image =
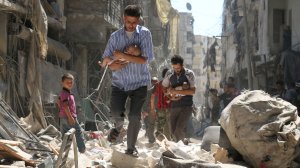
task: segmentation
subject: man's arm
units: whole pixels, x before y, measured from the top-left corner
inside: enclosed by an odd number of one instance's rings
[[[113,57],[115,48],[115,43],[116,45],[117,41],[114,35],[111,35],[109,40],[106,46],[105,50],[103,54],[103,63],[99,65],[102,67],[104,67],[108,64],[109,64],[109,68],[113,71],[115,71],[121,69],[127,65],[127,63],[120,61],[119,62],[116,58],[114,61]]]
[[[142,36],[144,36],[140,38],[142,39],[139,47],[141,48],[142,56],[135,56],[120,52],[121,51],[114,51],[114,55],[116,59],[124,59],[130,62],[140,64],[144,64],[148,62],[153,60],[154,58],[153,53],[153,49],[152,36],[150,31],[148,30],[143,30]]]
[[[130,62],[140,64],[145,64],[147,62],[147,58],[142,56],[134,56],[129,54],[123,53],[119,51],[114,51],[115,60],[116,59],[123,59]]]
[[[113,71],[116,71],[121,69],[125,67],[128,63],[123,61],[115,60],[112,59],[108,57],[106,57],[104,58],[102,63],[100,62],[98,62],[101,67],[104,68],[107,64],[109,68],[109,69]]]
[[[184,90],[176,90],[173,88],[171,88],[167,91],[171,94],[175,94],[188,95],[194,95],[195,93],[196,88],[194,87],[192,87],[192,88]]]
[[[195,77],[193,71],[190,71],[190,69],[186,75],[187,78],[189,83],[190,87],[189,89],[181,90],[170,89],[169,91],[171,94],[175,94],[190,95],[194,95],[196,90],[195,83]]]

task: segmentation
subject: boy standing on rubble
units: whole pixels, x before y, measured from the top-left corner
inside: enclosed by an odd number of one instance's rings
[[[60,129],[61,133],[64,134],[70,130],[71,128],[75,128],[76,132],[75,133],[76,140],[79,152],[84,153],[86,149],[81,128],[77,120],[76,106],[74,96],[71,92],[71,90],[73,87],[74,83],[74,79],[73,75],[67,73],[62,76],[62,84],[63,88],[61,92],[60,93],[58,103],[57,103],[59,107]]]

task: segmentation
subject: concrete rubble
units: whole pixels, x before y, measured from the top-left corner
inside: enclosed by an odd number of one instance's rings
[[[269,156],[269,160],[263,163],[270,167],[275,167],[279,165],[291,165],[294,158],[299,135],[298,129],[289,129],[294,124],[279,124],[280,127],[276,127],[280,122],[284,123],[290,121],[298,122],[298,117],[294,117],[295,108],[288,103],[280,99],[275,99],[270,97],[262,91],[247,91],[235,99],[223,112],[220,121],[222,128],[218,126],[209,127],[204,131],[204,135],[202,140],[191,139],[192,142],[186,145],[181,141],[177,143],[163,139],[158,140],[153,144],[149,144],[148,140],[145,136],[145,130],[141,130],[138,138],[137,149],[139,152],[139,157],[137,158],[124,154],[126,147],[126,135],[122,143],[116,144],[110,144],[106,139],[107,130],[95,131],[85,131],[86,143],[87,151],[82,154],[78,153],[78,167],[116,167],[125,168],[135,167],[152,168],[165,167],[169,168],[178,167],[182,168],[199,167],[209,168],[238,167],[236,168],[248,167],[246,163],[242,161],[238,161],[232,154],[232,148],[240,152],[247,163],[255,167],[259,167],[260,162],[259,157]],[[10,163],[6,162],[6,165],[22,167],[26,166],[51,167],[57,160],[61,145],[61,134],[55,127],[51,125],[34,135],[17,123],[19,129],[29,135],[30,140],[23,138],[18,138],[11,140],[9,135],[5,135],[7,127],[1,125],[2,130],[1,133],[3,140],[0,140],[0,145],[1,157],[5,159],[9,159]],[[72,146],[67,159],[66,167],[76,167],[76,161],[73,148]],[[274,132],[274,130],[279,131],[276,135],[278,139],[267,136]],[[273,121],[269,120],[266,123],[264,115],[272,115]],[[261,120],[250,120],[258,114]],[[253,114],[242,114],[249,112],[247,109],[252,109]],[[14,121],[19,122],[19,118],[14,116]],[[241,110],[241,107],[247,107],[249,106],[253,107]],[[3,155],[2,151],[7,151],[8,155]],[[238,126],[239,130],[235,130],[233,126]],[[260,100],[259,106],[254,102]],[[256,99],[252,99],[252,95],[256,95]],[[257,106],[264,110],[258,111]],[[255,127],[250,121],[256,122]],[[281,108],[281,111],[271,109]],[[239,120],[243,125],[237,125]],[[280,164],[275,161],[280,159]],[[267,130],[265,126],[271,126]],[[2,159],[0,166],[4,164]],[[241,119],[241,116],[248,116]],[[5,111],[0,111],[5,115]],[[294,161],[292,165],[297,165]],[[235,117],[239,117],[238,121]],[[243,136],[239,135],[243,132]]]
[[[254,167],[260,167],[264,166],[273,168],[280,167],[290,167],[292,162],[298,154],[300,136],[299,123],[299,118],[297,114],[297,108],[288,102],[281,99],[271,97],[270,95],[262,91],[256,90],[252,91],[246,91],[232,101],[223,111],[219,121],[222,127],[225,131],[232,145],[243,157],[246,162]]]

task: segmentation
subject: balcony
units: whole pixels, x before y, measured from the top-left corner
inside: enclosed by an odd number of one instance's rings
[[[90,42],[103,42],[107,40],[105,32],[109,29],[118,29],[122,24],[122,14],[121,10],[123,9],[123,5],[122,0],[75,0],[77,1],[71,0],[67,0],[66,6],[67,26],[67,32],[72,39],[69,39],[73,41]]]
[[[122,4],[122,0],[77,0],[75,1],[71,0],[67,0],[67,12],[70,13],[78,13],[88,15],[92,15],[96,16],[101,17],[109,24],[110,24],[115,27],[118,28],[120,27],[122,22],[121,17],[122,14],[121,9],[124,7],[120,4]]]

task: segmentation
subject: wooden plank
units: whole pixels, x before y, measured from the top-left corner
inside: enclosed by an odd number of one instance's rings
[[[73,146],[74,154],[75,168],[78,168],[78,151],[77,147],[76,138],[74,136],[76,135],[73,135]]]
[[[4,144],[14,146],[18,146],[24,144],[22,142],[18,141],[14,141],[2,139],[0,139],[0,144]]]
[[[63,140],[60,150],[58,158],[56,162],[55,167],[56,168],[64,167],[66,163],[67,159],[70,149],[70,147],[73,141],[75,130],[74,128],[73,128],[68,131],[68,132],[64,134]]]
[[[21,168],[17,166],[1,165],[0,165],[0,168]]]
[[[26,14],[28,11],[26,9],[19,5],[14,3],[12,3],[7,0],[0,0],[0,10],[11,12],[21,13],[22,14]]]
[[[50,144],[48,145],[50,149],[51,149],[54,154],[58,156],[59,154],[59,152],[54,148],[56,147],[54,147]]]
[[[18,147],[17,146],[13,146],[5,144],[0,144],[0,151],[4,151],[6,152],[14,158],[25,161],[28,165],[33,166],[34,166],[37,164],[31,159],[32,157],[33,156],[23,151]]]

